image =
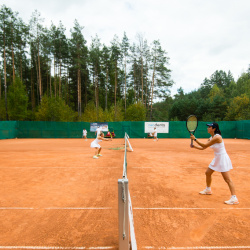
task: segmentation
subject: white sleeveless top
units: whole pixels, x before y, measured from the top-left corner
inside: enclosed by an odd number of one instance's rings
[[[232,165],[231,161],[227,153],[225,147],[223,139],[221,143],[216,143],[209,147],[212,148],[214,151],[214,158],[210,164],[209,167],[211,169],[218,172],[226,172],[233,168]],[[215,134],[214,136],[220,136],[219,134]],[[211,136],[209,140],[213,139],[212,138]]]

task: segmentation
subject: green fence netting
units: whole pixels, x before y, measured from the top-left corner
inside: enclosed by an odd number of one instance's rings
[[[244,121],[238,121],[236,126],[237,126],[236,132],[236,136],[234,137],[244,139],[250,139],[250,121],[248,120]]]
[[[17,136],[17,122],[15,121],[0,121],[0,139],[5,139],[16,138]]]
[[[45,122],[19,121],[17,122],[18,130],[17,137],[20,138],[78,138],[82,137],[82,133],[83,129],[89,130],[90,126],[89,123],[79,122]]]
[[[23,138],[81,138],[84,127],[88,132],[88,138],[95,138],[95,133],[90,131],[90,122],[48,122],[26,121],[0,121],[0,139]],[[108,122],[109,131],[114,132],[117,138],[124,138],[125,131],[131,138],[146,138],[148,134],[144,132],[145,122],[140,121],[136,122],[126,121],[128,122]],[[233,138],[250,139],[250,120],[246,121],[226,121],[218,122],[223,138]],[[158,133],[158,138],[189,138],[189,134],[186,128],[186,121],[169,121],[169,133]],[[206,124],[210,122],[199,122],[198,127],[195,133],[196,137],[201,138],[208,138],[207,128]]]

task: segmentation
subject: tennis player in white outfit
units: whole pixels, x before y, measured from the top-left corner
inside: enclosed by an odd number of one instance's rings
[[[205,195],[211,195],[212,193],[211,189],[212,175],[214,171],[221,172],[222,175],[225,181],[228,185],[231,193],[231,199],[224,203],[231,205],[240,204],[236,196],[235,189],[234,185],[231,179],[229,172],[233,167],[230,159],[226,151],[224,144],[219,127],[218,123],[210,123],[212,124],[207,124],[208,128],[208,132],[211,136],[206,143],[201,143],[195,136],[191,134],[191,139],[195,141],[199,146],[191,145],[191,147],[196,149],[203,150],[209,147],[214,150],[214,158],[208,167],[206,171],[206,182],[207,186],[204,190],[199,193]]]
[[[92,140],[90,147],[93,148],[95,148],[96,149],[95,154],[93,157],[94,159],[98,159],[101,155],[102,156],[100,153],[102,148],[101,147],[99,144],[102,140],[109,141],[113,139],[110,139],[104,138],[104,133],[101,131],[99,135],[98,134],[96,138],[93,142]]]
[[[87,130],[85,128],[83,131],[83,137],[86,141],[87,139]]]
[[[157,134],[157,130],[155,126],[154,129],[154,133],[153,131],[154,141],[158,141]]]

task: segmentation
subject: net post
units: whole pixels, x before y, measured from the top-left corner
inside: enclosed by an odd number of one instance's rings
[[[128,250],[130,249],[129,238],[130,240],[129,229],[129,208],[128,179],[118,179],[118,216],[119,224],[118,222],[119,232],[119,250]]]

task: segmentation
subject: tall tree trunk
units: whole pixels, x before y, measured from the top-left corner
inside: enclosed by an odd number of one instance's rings
[[[151,93],[151,103],[150,118],[150,122],[152,118],[152,111],[153,107],[152,109],[153,101],[153,97],[154,85],[155,71],[156,61],[156,57],[154,61],[154,66],[152,78]]]
[[[12,51],[12,60],[13,74],[13,84],[15,81],[15,70],[14,57],[14,51],[13,44],[11,45]]]
[[[52,85],[51,72],[51,64],[49,65],[50,73],[50,89],[49,87],[50,91],[50,97],[52,97]]]
[[[14,51],[13,40],[11,40],[11,44],[12,58],[12,64],[13,78],[13,84],[15,80],[15,70],[14,55]],[[13,25],[12,24],[11,29],[12,39],[14,35],[13,34]]]
[[[56,60],[54,55],[54,89],[55,93],[54,94],[56,99],[57,91],[56,92],[57,89],[56,76]]]
[[[85,103],[85,108],[87,105],[87,74],[85,74],[85,97],[84,95]]]
[[[48,93],[49,87],[49,70],[46,70],[47,80],[46,91],[48,98],[49,96],[49,91]]]
[[[142,103],[143,105],[143,101],[144,89],[143,74],[143,58],[141,54],[141,81],[142,95],[141,93],[142,97],[141,95]]]
[[[4,47],[4,78],[5,94],[5,106],[6,116],[6,120],[10,119],[8,118],[8,114],[7,99],[7,83],[6,74],[7,76],[6,67],[6,57],[5,42],[5,29],[3,29],[3,33]]]
[[[33,71],[31,68],[31,97],[32,111],[34,114],[35,110],[35,97],[34,82],[33,75]]]
[[[116,60],[115,67],[115,122],[116,120],[116,112],[117,114],[116,102],[117,88],[117,62]]]
[[[62,63],[60,58],[59,72],[59,97],[61,97],[61,71]]]
[[[78,116],[81,117],[81,76],[80,65],[78,64],[77,78],[78,80]],[[79,60],[79,55],[78,58]]]
[[[106,69],[106,79],[105,94],[105,109],[106,111],[108,107],[107,104],[107,99],[108,85],[108,66]]]
[[[23,81],[22,77],[23,79],[22,74],[22,54],[21,50],[22,52],[22,47],[20,44],[20,77],[21,81]]]
[[[124,97],[125,101],[125,120],[126,118],[126,91],[127,93],[126,88],[127,86],[126,81],[126,55],[125,57],[125,93]]]
[[[38,51],[38,68],[39,84],[39,100],[40,98],[39,102],[41,102],[42,98],[42,82],[41,69],[40,60],[40,56],[39,52],[40,54],[39,47],[39,39],[38,42],[38,47],[37,45]]]
[[[136,91],[137,93],[136,88],[136,74],[135,63],[134,66],[134,73],[133,71],[134,75],[134,96],[135,102],[137,100],[136,95]]]
[[[147,71],[146,69],[146,73],[145,86],[146,90],[145,97],[145,109],[147,105],[147,101],[148,97],[147,99],[148,95],[147,97],[148,93],[148,80]]]
[[[94,81],[95,89],[95,98],[96,110],[97,120],[99,120],[99,94],[98,83],[98,79],[97,70],[95,66],[95,75],[94,79],[95,83]]]
[[[66,69],[66,79],[65,94],[65,101],[67,105],[69,104],[68,95],[69,91],[68,93],[68,85],[69,73],[68,66]]]

